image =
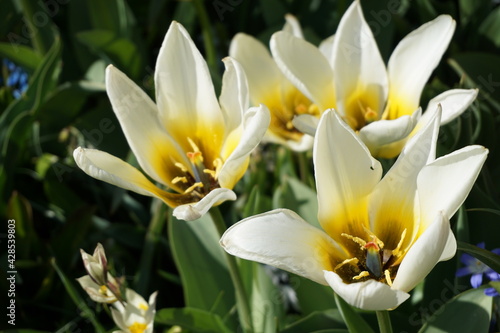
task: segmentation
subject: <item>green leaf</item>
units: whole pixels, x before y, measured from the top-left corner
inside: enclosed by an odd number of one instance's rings
[[[354,308],[344,301],[342,298],[335,294],[335,299],[339,310],[350,332],[362,332],[367,333],[374,332],[372,329],[361,316],[361,315],[354,310]]]
[[[484,36],[490,40],[495,46],[500,47],[500,7],[497,7],[486,17],[478,29],[478,33]],[[471,3],[475,3],[473,0]]]
[[[23,68],[29,73],[33,73],[36,69],[42,62],[43,58],[39,53],[35,52],[32,48],[22,45],[18,45],[14,43],[0,43],[0,56],[7,58]]]
[[[181,278],[184,289],[185,306],[206,310],[223,317],[229,313],[236,303],[233,285],[228,270],[223,251],[219,244],[219,236],[210,217],[207,213],[205,216],[197,220],[189,222],[178,220],[173,216],[169,224],[169,240],[172,248],[173,256]]]
[[[280,333],[290,333],[315,332],[323,332],[327,329],[333,329],[332,332],[348,332],[345,327],[340,311],[336,309],[329,309],[331,310],[319,311],[315,311],[291,324],[284,328]]]
[[[296,292],[300,308],[303,314],[308,314],[318,311],[331,309],[335,307],[335,302],[334,293],[331,287],[322,285],[305,278],[298,276],[292,276],[290,279],[291,284],[294,288]]]
[[[95,331],[101,333],[105,333],[105,330],[98,321],[93,311],[88,306],[86,301],[84,301],[75,287],[74,282],[69,280],[67,277],[59,267],[57,263],[55,258],[52,258],[51,263],[53,267],[57,273],[63,284],[67,292],[75,304],[81,312],[81,316],[88,319],[94,327]]]
[[[457,241],[458,249],[466,252],[473,256],[497,272],[500,272],[500,256],[494,253],[489,251],[467,243],[459,241],[458,243]]]
[[[447,332],[476,333],[488,332],[490,323],[492,304],[492,297],[489,297],[484,294],[484,289],[472,289],[456,296],[444,305],[431,316],[418,333],[443,333]]]
[[[317,195],[315,191],[305,185],[297,179],[289,177],[285,177],[281,185],[275,192],[273,199],[273,208],[287,208],[292,210],[301,216],[304,220],[317,227],[321,228],[317,218],[318,208]]]
[[[204,310],[186,307],[187,308],[166,308],[157,311],[155,317],[155,324],[176,325],[188,330],[196,332],[230,333],[232,331],[225,326],[220,316],[217,315]]]
[[[30,37],[35,50],[40,54],[44,55],[50,52],[51,46],[59,36],[56,28],[51,19],[50,14],[45,11],[45,6],[40,6],[39,2],[28,0],[19,0],[23,12],[25,25],[24,29],[28,29],[27,35]]]
[[[80,32],[76,34],[77,39],[89,47],[101,57],[109,63],[113,63],[122,71],[132,78],[137,78],[143,69],[143,59],[141,56],[141,51],[133,41],[125,37],[121,37],[115,32],[107,30],[96,30]]]

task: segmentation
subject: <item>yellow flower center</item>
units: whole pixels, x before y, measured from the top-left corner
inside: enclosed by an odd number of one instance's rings
[[[220,158],[216,158],[213,162],[212,168],[207,168],[205,159],[202,152],[193,140],[188,137],[187,139],[192,149],[192,151],[186,153],[190,163],[188,166],[178,162],[174,165],[180,170],[182,174],[181,176],[177,176],[171,180],[173,184],[180,184],[183,189],[185,194],[191,193],[194,196],[201,198],[214,189],[219,187],[218,180],[217,182],[218,175],[223,164],[222,160]]]
[[[347,100],[345,104],[345,110],[344,121],[351,126],[354,130],[359,130],[370,123],[379,119],[380,117],[380,110],[378,110],[378,93],[375,91],[364,91],[358,90],[351,94],[351,95]]]
[[[142,333],[146,330],[147,326],[146,324],[142,323],[134,322],[132,325],[128,326],[129,331],[132,333]]]
[[[148,305],[144,303],[140,303],[138,306],[138,308],[142,310],[147,311],[149,307]]]
[[[297,89],[293,88],[288,92],[280,96],[276,96],[265,103],[269,107],[271,114],[271,119],[270,130],[275,134],[286,140],[299,141],[303,134],[296,129],[293,124],[293,118],[298,115],[309,114],[319,117],[320,113],[318,106],[314,104]]]
[[[108,289],[105,285],[101,285],[99,288],[99,293],[102,295],[106,295],[108,290]]]
[[[361,282],[369,279],[373,279],[391,285],[395,277],[403,256],[401,248],[406,235],[406,228],[402,234],[398,245],[393,250],[385,248],[384,243],[374,235],[370,233],[371,241],[366,241],[362,238],[343,233],[340,235],[359,245],[354,252],[352,258],[346,259],[335,266],[333,271],[339,275],[345,283]]]

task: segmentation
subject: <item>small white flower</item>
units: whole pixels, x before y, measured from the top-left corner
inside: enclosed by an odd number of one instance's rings
[[[131,289],[126,289],[125,293],[126,297],[126,301],[124,305],[118,302],[114,304],[115,308],[111,308],[113,320],[120,329],[113,333],[151,333],[153,330],[153,326],[156,309],[156,300],[157,292],[154,292],[150,297],[147,303],[144,298]]]

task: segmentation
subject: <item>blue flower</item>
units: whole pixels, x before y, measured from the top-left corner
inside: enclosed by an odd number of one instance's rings
[[[479,260],[469,254],[463,253],[460,259],[461,261],[466,267],[459,268],[456,273],[456,277],[462,277],[467,275],[471,275],[470,282],[472,287],[476,288],[480,287],[483,283],[483,277],[485,274],[490,281],[500,281],[500,274],[496,272],[488,266]],[[485,288],[485,294],[489,296],[499,296],[498,292],[493,288]],[[500,255],[500,248],[496,248],[490,252]],[[485,244],[486,243],[482,242],[476,245],[483,249],[485,248]]]
[[[28,74],[20,67],[15,64],[9,60],[4,58],[2,62],[4,69],[3,73],[7,73],[7,76],[4,81],[3,78],[0,82],[4,85],[12,90],[12,95],[17,99],[21,97],[23,93],[27,90],[28,86]]]

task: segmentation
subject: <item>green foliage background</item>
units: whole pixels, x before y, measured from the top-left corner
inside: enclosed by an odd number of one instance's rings
[[[136,164],[105,93],[104,68],[112,63],[129,76],[150,95],[154,96],[154,64],[164,36],[171,21],[176,20],[185,26],[209,63],[216,89],[220,89],[223,57],[227,56],[229,41],[238,32],[247,32],[267,44],[272,33],[282,28],[286,12],[296,15],[301,23],[307,40],[315,44],[334,33],[340,18],[351,2],[339,0],[209,0],[205,1],[135,0],[0,0],[0,56],[11,60],[26,70],[30,77],[28,92],[16,101],[7,87],[0,88],[0,198],[1,234],[7,235],[7,219],[16,219],[16,327],[9,326],[4,316],[0,321],[0,327],[25,332],[76,332],[111,331],[113,324],[103,307],[90,301],[74,280],[84,274],[79,248],[91,253],[98,241],[104,244],[112,272],[126,279],[128,285],[146,297],[159,289],[158,311],[156,331],[169,330],[172,325],[181,325],[184,332],[238,332],[234,294],[215,230],[207,217],[191,223],[174,220],[169,209],[157,202],[92,179],[75,166],[71,153],[77,146],[94,147]],[[381,1],[362,1],[364,13],[378,42],[383,58],[387,60],[398,41],[413,29],[443,13],[450,14],[457,22],[457,29],[449,48],[425,89],[422,98],[422,105],[439,93],[451,88],[480,88],[478,99],[462,116],[440,130],[438,156],[470,144],[482,144],[490,150],[489,158],[465,205],[452,221],[458,241],[475,244],[485,240],[488,250],[500,246],[500,174],[499,136],[500,111],[500,7],[492,1],[385,0]],[[259,265],[241,261],[256,314],[253,321],[265,332],[323,332],[366,331],[366,325],[377,327],[374,314],[355,311],[333,295],[332,290],[295,276],[290,277],[290,285],[296,289],[300,310],[283,307],[281,292]],[[239,199],[235,204],[225,204],[220,208],[228,225],[244,217],[279,207],[290,207],[312,223],[316,223],[316,202],[310,153],[296,154],[274,145],[262,145],[254,156],[248,172],[236,188]],[[411,299],[391,314],[396,332],[433,332],[438,328],[450,331],[488,332],[493,300],[483,295],[481,290],[464,291],[469,288],[468,278],[455,279],[460,253],[454,259],[438,265],[423,283],[416,288]],[[6,242],[1,238],[0,289],[8,291]],[[472,319],[474,326],[465,326]]]

